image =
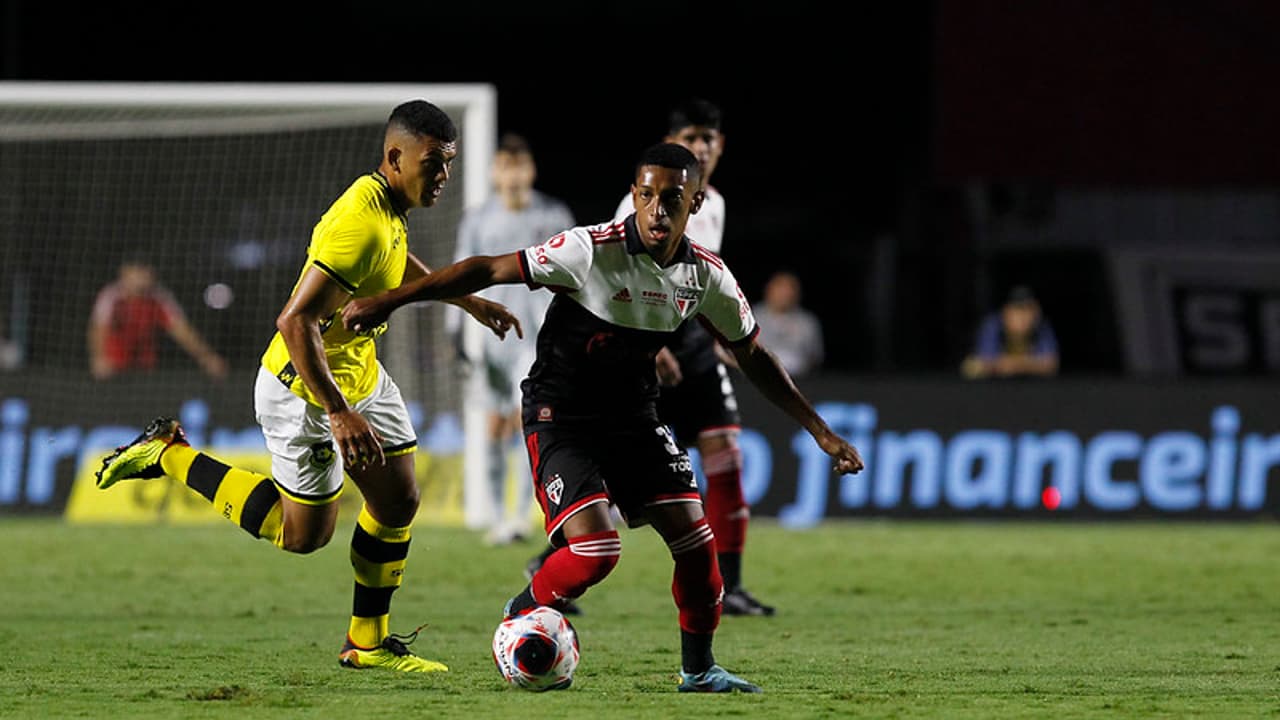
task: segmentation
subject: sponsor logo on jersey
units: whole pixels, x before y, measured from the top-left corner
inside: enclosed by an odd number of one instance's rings
[[[553,419],[553,409],[549,406],[545,405],[538,407],[536,416],[538,422],[551,422]]]
[[[554,504],[559,505],[562,495],[564,487],[564,483],[560,475],[557,473],[552,476],[551,481],[546,484],[546,493],[549,500]]]
[[[560,233],[534,248],[535,261],[539,264],[545,264],[549,262],[547,254],[549,250],[559,248],[565,244],[565,235]]]
[[[643,304],[659,306],[666,305],[669,299],[668,293],[660,291],[649,290],[645,290],[641,292],[640,300]]]
[[[628,288],[624,287],[612,296],[611,300],[616,302],[625,303],[631,303],[633,300]]]

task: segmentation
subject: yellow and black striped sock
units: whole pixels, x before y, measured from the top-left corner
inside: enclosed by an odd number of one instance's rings
[[[389,527],[377,522],[364,505],[359,514],[353,534],[350,555],[355,577],[352,618],[348,635],[352,643],[361,648],[376,648],[389,633],[389,611],[392,594],[400,586],[410,544],[410,527]]]
[[[279,492],[270,478],[259,474],[231,467],[188,446],[175,444],[166,449],[159,460],[166,475],[180,480],[211,503],[218,512],[253,536],[265,539],[280,547],[283,542],[282,506]]]

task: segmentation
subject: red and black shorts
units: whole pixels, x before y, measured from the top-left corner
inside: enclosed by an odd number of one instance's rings
[[[647,509],[656,505],[678,502],[700,502],[700,496],[688,454],[677,444],[669,427],[654,420],[640,420],[626,425],[610,422],[603,427],[541,423],[526,426],[525,435],[536,496],[546,519],[545,528],[548,537],[554,539],[564,522],[576,512],[592,504],[613,502],[631,526],[645,524]]]

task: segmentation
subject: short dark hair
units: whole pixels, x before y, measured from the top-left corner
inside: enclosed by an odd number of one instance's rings
[[[387,128],[397,127],[415,134],[429,136],[446,143],[456,142],[458,135],[458,130],[451,118],[437,106],[425,100],[419,99],[405,102],[394,108],[388,120]]]
[[[700,126],[713,128],[717,130],[721,129],[721,111],[719,107],[710,101],[700,98],[691,98],[681,103],[672,109],[668,118],[668,135],[673,135],[685,128],[693,126]]]
[[[638,176],[640,168],[647,165],[687,171],[691,177],[701,177],[701,167],[696,157],[688,149],[681,145],[673,143],[660,143],[651,146],[645,150],[636,166],[636,172]]]
[[[525,154],[532,156],[532,152],[530,146],[525,138],[521,135],[511,132],[507,132],[502,135],[496,152],[517,155]]]

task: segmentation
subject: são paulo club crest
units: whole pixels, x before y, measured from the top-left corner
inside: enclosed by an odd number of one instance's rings
[[[701,295],[700,289],[689,287],[677,287],[675,290],[675,296],[674,301],[682,317],[686,317]]]
[[[546,494],[553,504],[559,505],[562,495],[564,487],[564,483],[560,475],[557,472],[546,485]]]

